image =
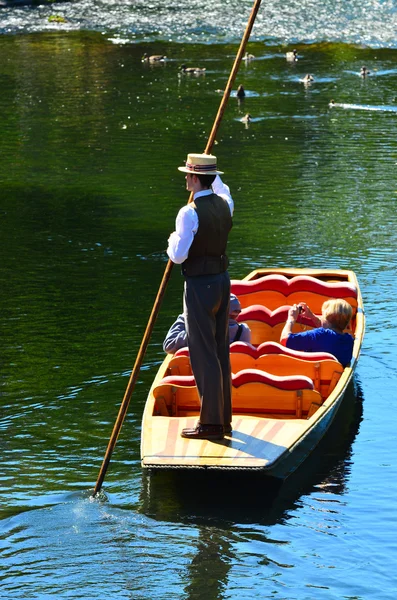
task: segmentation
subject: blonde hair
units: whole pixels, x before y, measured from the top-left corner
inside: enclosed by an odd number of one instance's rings
[[[352,308],[350,304],[345,300],[341,299],[331,299],[324,302],[322,306],[322,315],[325,320],[332,326],[342,331],[347,327],[352,317]]]

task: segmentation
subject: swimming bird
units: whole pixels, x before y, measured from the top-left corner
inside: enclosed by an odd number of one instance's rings
[[[206,68],[191,67],[185,67],[187,66],[183,64],[180,68],[181,72],[187,74],[200,74],[205,72],[206,70]]]
[[[366,66],[362,66],[360,71],[360,75],[364,78],[368,75],[370,74],[370,70],[369,72]]]
[[[292,51],[287,52],[285,56],[287,61],[294,62],[298,61],[297,51],[296,49],[292,49],[294,50]]]
[[[303,84],[308,85],[310,84],[314,81],[314,77],[310,74],[306,74],[303,78],[300,79],[300,82],[305,83]]]
[[[156,63],[157,62],[163,62],[166,60],[166,56],[162,55],[153,55],[149,56],[147,53],[144,53],[143,57],[142,55],[142,62]]]
[[[246,52],[242,59],[242,60],[249,61],[255,58],[255,56]]]
[[[245,97],[245,91],[243,85],[240,84],[238,87],[236,94],[237,97],[240,98],[240,99]]]
[[[252,116],[248,112],[245,116],[240,119],[240,121],[247,124],[251,122],[252,118]]]

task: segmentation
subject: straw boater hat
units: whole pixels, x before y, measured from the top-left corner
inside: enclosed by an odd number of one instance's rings
[[[178,171],[179,170],[183,172],[193,174],[208,175],[212,175],[223,174],[223,172],[217,170],[217,160],[215,156],[207,154],[188,154],[187,158],[186,165],[182,167],[178,167]]]

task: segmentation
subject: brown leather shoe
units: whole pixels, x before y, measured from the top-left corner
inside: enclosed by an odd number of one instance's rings
[[[207,425],[198,423],[195,428],[186,428],[182,430],[181,436],[185,438],[194,439],[198,439],[219,440],[223,439],[224,435],[223,429],[223,425]]]

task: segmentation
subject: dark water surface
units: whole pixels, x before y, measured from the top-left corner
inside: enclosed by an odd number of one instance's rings
[[[270,598],[293,600],[341,599],[390,600],[396,597],[397,516],[396,417],[396,242],[397,86],[396,11],[392,2],[367,2],[331,3],[328,9],[311,2],[266,5],[248,50],[257,58],[241,68],[237,80],[248,92],[243,104],[231,97],[214,149],[237,204],[230,242],[231,276],[237,279],[258,266],[303,266],[353,269],[358,275],[366,307],[367,329],[360,364],[337,424],[305,466],[282,486],[265,484],[259,477],[143,475],[139,458],[140,423],[147,392],[163,356],[161,344],[166,330],[181,308],[182,278],[175,267],[133,397],[105,482],[103,502],[89,499],[166,264],[165,250],[178,208],[187,201],[183,177],[176,169],[190,152],[204,150],[251,3],[226,2],[200,22],[197,3],[190,2],[182,20],[169,3],[158,3],[157,10],[143,5],[61,4],[55,10],[79,14],[85,23],[52,30],[46,19],[55,7],[2,11],[0,46],[0,228],[2,247],[0,270],[1,377],[0,598],[235,599]],[[169,62],[152,67],[140,62],[143,51],[167,54]],[[205,76],[177,76],[180,64],[206,66]],[[300,61],[289,65],[283,55],[290,42],[298,48]],[[285,27],[272,35],[264,25],[270,14]],[[301,6],[323,29],[305,30]],[[306,88],[299,79],[312,72],[315,82]],[[247,126],[239,120],[248,111],[254,120]],[[358,74],[364,64],[372,73],[364,80]],[[193,33],[186,30],[189,14]]]

